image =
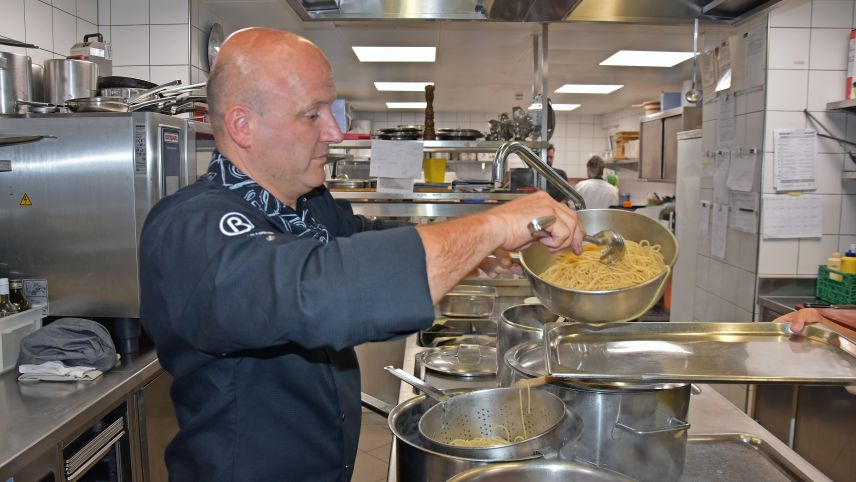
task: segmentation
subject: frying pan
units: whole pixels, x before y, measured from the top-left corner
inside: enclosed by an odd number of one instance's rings
[[[129,112],[129,106],[125,100],[120,97],[87,97],[87,98],[68,99],[64,104],[55,104],[40,102],[17,100],[18,105],[25,105],[37,107],[37,112],[42,113],[51,113],[60,112],[64,107],[72,112],[80,113],[87,112]]]
[[[144,80],[135,78],[118,76],[104,76],[102,77],[98,77],[97,86],[98,89],[117,88],[146,89],[157,87],[157,84]]]

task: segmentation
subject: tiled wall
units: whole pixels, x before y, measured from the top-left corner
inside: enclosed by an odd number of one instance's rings
[[[556,112],[557,124],[550,142],[556,146],[555,167],[565,170],[569,177],[586,177],[585,164],[592,154],[603,155],[607,142],[601,128],[601,115],[578,115],[571,112]],[[435,128],[470,128],[488,132],[490,127],[489,120],[498,118],[500,113],[474,112],[436,112],[435,117]],[[371,119],[373,130],[412,124],[422,125],[424,121],[424,111],[378,111],[374,112],[356,112],[353,119]],[[515,167],[513,162],[510,166]]]
[[[765,139],[764,179],[763,193],[772,193],[773,153],[772,135],[775,128],[813,128],[823,134],[823,129],[808,119],[802,110],[807,109],[835,136],[856,142],[856,116],[837,111],[827,111],[826,103],[844,99],[849,31],[856,25],[855,0],[789,0],[770,13],[769,63]],[[823,237],[815,239],[761,240],[758,266],[759,276],[816,276],[818,264],[823,264],[831,252],[845,250],[850,243],[856,243],[856,181],[842,179],[841,173],[846,165],[852,171],[856,166],[845,153],[845,148],[835,141],[819,138],[817,160],[817,189],[814,193],[823,196]]]
[[[42,64],[45,60],[53,58],[63,58],[68,55],[71,48],[75,43],[82,41],[83,35],[97,32],[97,0],[57,0],[43,2],[39,0],[0,0],[0,35],[37,45],[39,49],[26,49],[4,46],[0,46],[0,50],[15,53],[29,55],[35,63]]]

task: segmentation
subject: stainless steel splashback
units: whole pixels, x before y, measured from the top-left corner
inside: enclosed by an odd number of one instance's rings
[[[138,240],[146,215],[157,200],[194,181],[197,176],[196,138],[201,137],[200,148],[209,155],[213,145],[209,126],[166,115],[139,112],[126,114],[108,114],[17,116],[0,119],[0,131],[5,135],[49,135],[57,137],[23,145],[0,147],[0,159],[11,160],[11,171],[0,173],[0,272],[3,276],[48,279],[52,316],[139,317]]]

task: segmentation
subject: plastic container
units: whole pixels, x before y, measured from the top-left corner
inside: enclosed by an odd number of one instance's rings
[[[820,265],[818,275],[816,289],[816,297],[828,303],[837,304],[852,304],[856,303],[856,274],[846,273],[842,271],[834,270],[830,270],[826,265]],[[830,278],[830,274],[836,274],[841,275],[843,281],[836,281]]]
[[[446,159],[442,158],[428,158],[423,160],[423,165],[424,179],[426,183],[442,183],[445,181],[446,163]]]
[[[834,252],[827,260],[826,266],[831,270],[837,271],[841,271],[841,267],[842,255],[838,252]],[[842,276],[834,272],[830,272],[829,278],[835,281],[841,281],[843,280]]]
[[[841,271],[845,273],[856,274],[856,244],[850,244],[850,248],[841,259]]]

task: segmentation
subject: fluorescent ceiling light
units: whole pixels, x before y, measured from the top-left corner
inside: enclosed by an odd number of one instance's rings
[[[672,67],[693,57],[693,52],[642,51],[626,50],[620,50],[599,64],[601,65],[614,66],[634,66],[657,67]]]
[[[383,47],[353,46],[352,48],[360,62],[435,62],[436,58],[436,47]]]
[[[388,108],[395,109],[425,109],[428,103],[425,102],[387,102],[386,105]]]
[[[425,85],[434,85],[434,82],[373,82],[378,91],[424,91]]]
[[[551,105],[554,111],[570,111],[574,110],[580,106],[580,104],[557,104],[553,103]],[[532,103],[528,108],[528,110],[540,110],[542,107],[540,103]]]
[[[613,85],[599,84],[566,84],[554,91],[557,93],[567,93],[590,94],[608,94],[617,90],[623,87],[623,85],[611,84]]]

